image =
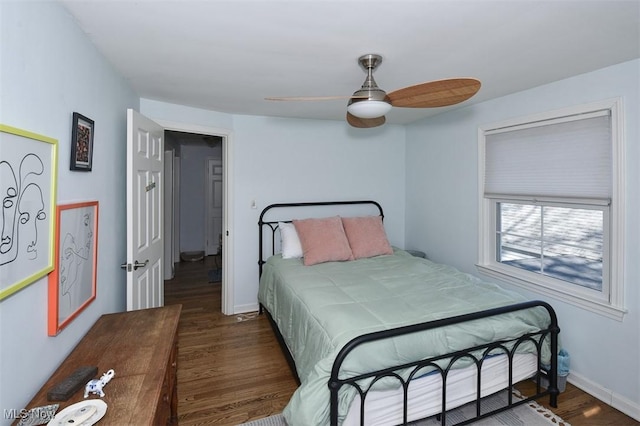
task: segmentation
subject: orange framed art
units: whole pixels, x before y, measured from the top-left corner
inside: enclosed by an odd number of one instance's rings
[[[55,337],[96,298],[98,227],[98,200],[57,206],[56,213],[55,252],[54,270],[49,274],[48,309],[48,334]]]

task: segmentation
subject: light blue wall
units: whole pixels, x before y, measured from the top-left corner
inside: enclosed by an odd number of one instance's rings
[[[0,59],[0,122],[58,139],[58,204],[90,200],[99,200],[97,299],[57,337],[47,337],[47,279],[42,279],[0,302],[0,411],[22,408],[101,314],[125,309],[125,275],[118,266],[126,258],[125,241],[126,229],[125,218],[126,108],[139,108],[139,98],[98,52],[76,25],[70,15],[56,2],[0,2]],[[69,166],[72,114],[74,110],[96,121],[92,172],[71,172]],[[4,415],[0,419],[0,424],[9,424]]]
[[[207,158],[221,158],[221,146],[211,147],[204,145],[199,146],[195,145],[186,145],[181,148],[180,159],[180,198],[180,239],[179,243],[180,252],[205,251],[205,220],[206,190],[205,179],[207,175]]]
[[[385,226],[392,244],[404,247],[404,127],[391,125],[359,132],[340,121],[328,121],[238,116],[234,117],[234,239],[236,307],[255,307],[258,285],[257,248],[257,224],[260,211],[269,204],[279,202],[356,199],[374,199],[381,203],[385,211]],[[257,209],[251,209],[251,202],[256,199]]]
[[[195,125],[221,129],[231,130],[233,127],[233,115],[224,113],[163,102],[144,98],[140,98],[140,112],[144,115],[157,121]]]
[[[621,323],[556,300],[527,292],[528,297],[548,300],[558,312],[562,342],[571,354],[573,378],[616,406],[640,416],[640,279],[640,169],[638,165],[640,158],[640,61],[636,60],[433,117],[407,127],[406,169],[406,214],[407,246],[425,250],[433,260],[451,264],[464,271],[478,275],[475,265],[478,258],[478,126],[529,114],[548,111],[615,97],[623,97],[626,141],[626,199],[625,302],[628,312]]]

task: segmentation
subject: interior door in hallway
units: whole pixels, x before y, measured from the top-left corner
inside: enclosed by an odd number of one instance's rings
[[[223,221],[223,167],[221,159],[208,159],[207,163],[206,208],[205,245],[206,251],[206,255],[216,255],[221,248]]]
[[[163,193],[164,128],[153,121],[133,110],[128,108],[127,114],[127,260],[122,266],[127,272],[127,310],[132,310],[164,306],[163,256],[164,251],[163,236]]]

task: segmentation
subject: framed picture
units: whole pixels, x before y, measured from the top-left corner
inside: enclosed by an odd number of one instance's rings
[[[71,152],[70,169],[80,171],[92,171],[93,140],[94,136],[94,121],[76,112],[73,113],[72,135]]]
[[[56,216],[55,253],[55,269],[49,276],[48,319],[48,332],[49,336],[55,336],[96,298],[97,254],[98,232],[98,200],[57,206]]]
[[[1,201],[0,208],[0,300],[4,299],[49,273],[53,268],[53,244],[57,171],[57,140],[9,126],[0,124],[0,197]]]

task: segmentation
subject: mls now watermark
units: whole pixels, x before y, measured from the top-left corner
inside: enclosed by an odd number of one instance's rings
[[[3,415],[4,419],[10,420],[25,419],[36,420],[40,420],[42,423],[32,423],[35,424],[42,424],[51,420],[55,417],[55,414],[57,407],[46,406],[44,407],[38,407],[30,410],[24,409],[3,409]]]

